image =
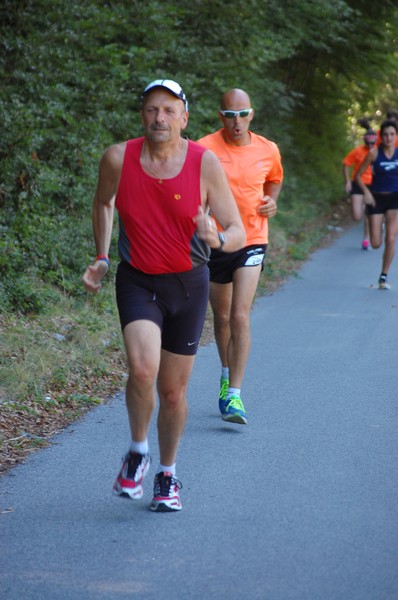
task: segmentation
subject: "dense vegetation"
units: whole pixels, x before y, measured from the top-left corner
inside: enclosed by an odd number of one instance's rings
[[[242,87],[250,93],[256,112],[254,129],[279,143],[286,173],[279,214],[272,227],[273,247],[302,259],[306,228],[342,198],[341,158],[361,133],[355,120],[366,113],[377,126],[388,107],[397,106],[398,11],[395,0],[284,0],[170,0],[84,0],[0,0],[0,126],[0,305],[6,350],[3,354],[5,392],[0,389],[0,396],[27,399],[66,388],[71,379],[86,381],[87,369],[98,378],[108,370],[105,358],[87,353],[92,341],[85,338],[87,331],[105,332],[114,319],[111,282],[102,297],[87,298],[79,278],[94,252],[90,216],[98,160],[106,145],[140,134],[140,94],[146,83],[158,77],[170,77],[180,82],[189,97],[191,114],[187,133],[193,140],[218,127],[217,110],[220,93],[231,87]],[[51,334],[61,329],[63,337],[82,346],[81,352],[55,348]],[[34,371],[35,380],[23,385],[28,370]],[[116,343],[111,337],[104,346],[109,353]],[[74,314],[65,325],[67,312]],[[271,255],[268,272],[274,268]],[[66,362],[73,371],[65,372]]]
[[[217,127],[216,110],[220,92],[233,85],[248,89],[257,110],[256,128],[279,142],[287,171],[283,204],[293,211],[298,199],[307,203],[316,196],[316,202],[330,203],[340,186],[339,162],[347,141],[347,116],[385,108],[393,102],[398,77],[396,72],[397,10],[394,1],[329,0],[252,0],[225,2],[218,0],[142,1],[60,0],[2,0],[1,5],[1,72],[0,110],[2,118],[0,199],[2,214],[0,274],[1,278],[0,301],[3,309],[30,312],[41,311],[53,296],[53,284],[69,294],[82,294],[79,277],[93,251],[89,215],[99,153],[111,142],[139,134],[139,97],[144,85],[157,76],[168,76],[179,80],[190,98],[191,118],[188,133],[193,139]]]

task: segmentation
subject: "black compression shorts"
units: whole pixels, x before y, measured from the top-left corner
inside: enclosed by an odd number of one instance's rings
[[[398,209],[398,193],[376,193],[371,192],[376,202],[376,206],[372,206],[368,205],[365,206],[365,213],[368,215],[379,214],[383,214],[389,210],[394,210]]]
[[[363,197],[363,191],[355,181],[352,181],[351,184],[351,188],[350,195],[362,195]]]
[[[162,348],[173,353],[183,355],[196,355],[208,304],[209,270],[205,263],[188,271],[175,274],[166,274],[152,275],[143,273],[133,268],[123,260],[118,266],[116,277],[116,297],[122,331],[129,322],[142,319],[152,321],[160,327],[162,334]]]
[[[263,268],[263,264],[266,254],[267,244],[262,245],[253,245],[247,246],[235,252],[228,253],[217,250],[212,250],[209,263],[210,277],[210,282],[226,284],[233,281],[233,274],[236,269],[243,267],[251,267],[261,264],[261,271]]]

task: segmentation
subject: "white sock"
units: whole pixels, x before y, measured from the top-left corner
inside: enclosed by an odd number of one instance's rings
[[[229,379],[229,368],[227,367],[222,367],[221,372],[221,377],[225,379]]]
[[[176,473],[176,463],[170,466],[163,465],[159,463],[159,465],[156,473],[165,472],[171,473],[173,477]]]
[[[229,399],[233,394],[234,396],[236,395],[240,397],[241,390],[240,388],[236,388],[230,387],[228,388],[227,399]]]
[[[149,450],[148,440],[147,439],[139,443],[133,440],[132,439],[130,446],[130,451],[138,453],[142,455],[148,454]]]

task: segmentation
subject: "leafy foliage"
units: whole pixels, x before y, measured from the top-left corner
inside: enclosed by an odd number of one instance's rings
[[[364,0],[308,0],[296,1],[262,0],[176,0],[172,1],[104,0],[71,1],[53,0],[3,0],[0,6],[0,68],[3,76],[0,92],[1,135],[0,140],[0,198],[1,218],[0,241],[0,306],[5,310],[32,314],[45,310],[55,287],[67,295],[81,295],[80,275],[93,253],[90,216],[99,155],[107,145],[139,134],[141,129],[139,117],[140,93],[147,82],[159,76],[177,79],[187,91],[192,109],[188,133],[194,139],[217,127],[216,110],[220,93],[231,86],[249,90],[256,110],[255,129],[279,142],[288,174],[283,193],[283,204],[298,217],[303,205],[327,206],[338,195],[340,160],[347,143],[347,123],[356,125],[354,116],[380,108],[382,113],[393,99],[398,86],[396,70],[398,17],[396,3],[391,0],[368,2]]]

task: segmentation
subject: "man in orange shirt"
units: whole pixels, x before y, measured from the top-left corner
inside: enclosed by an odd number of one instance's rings
[[[360,166],[371,149],[375,144],[378,136],[374,130],[368,129],[364,136],[364,144],[354,148],[347,154],[343,160],[343,171],[345,182],[345,192],[350,195],[351,203],[351,212],[352,218],[356,221],[360,221],[363,217],[364,221],[364,228],[362,246],[362,250],[368,250],[370,245],[369,242],[369,229],[368,220],[364,213],[364,199],[362,191],[355,181],[355,177]],[[370,185],[372,181],[372,171],[370,165],[363,176],[363,180],[366,185]],[[350,174],[352,168],[352,173]]]
[[[219,116],[224,128],[200,139],[199,143],[212,150],[218,157],[225,171],[246,232],[246,246],[242,250],[226,254],[221,249],[212,251],[209,265],[210,271],[210,301],[214,316],[214,332],[222,367],[220,383],[219,408],[224,421],[247,424],[246,412],[241,399],[241,387],[250,350],[250,312],[265,257],[268,240],[268,219],[277,213],[276,203],[282,186],[283,172],[279,150],[276,144],[250,131],[249,127],[254,115],[248,94],[241,89],[232,89],[222,95]]]

